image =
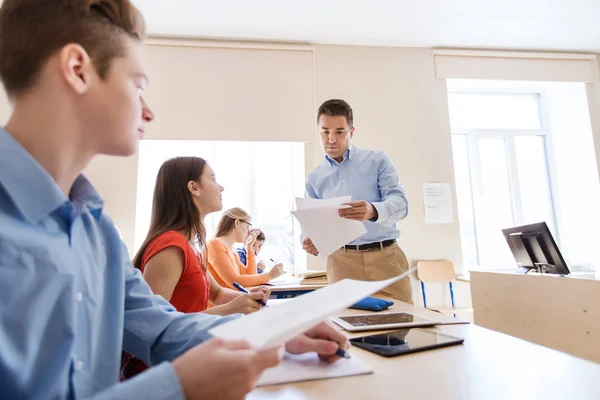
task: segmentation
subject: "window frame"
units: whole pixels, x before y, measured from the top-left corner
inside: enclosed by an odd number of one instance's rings
[[[547,100],[545,90],[533,90],[524,88],[472,90],[462,88],[448,90],[448,96],[455,94],[500,95],[520,95],[537,97],[540,123],[540,129],[471,129],[467,127],[451,127],[451,135],[466,135],[467,153],[473,217],[477,259],[478,267],[482,267],[480,250],[481,246],[478,234],[481,230],[483,208],[482,203],[482,196],[483,184],[480,172],[481,168],[479,145],[479,139],[486,138],[503,139],[505,144],[506,161],[513,219],[516,225],[523,224],[523,213],[521,201],[521,188],[518,171],[515,142],[515,136],[538,136],[543,138],[546,169],[552,214],[552,222],[555,228],[553,235],[559,247],[560,245],[560,228],[557,211],[558,198],[556,174],[552,152],[552,137],[549,121]]]

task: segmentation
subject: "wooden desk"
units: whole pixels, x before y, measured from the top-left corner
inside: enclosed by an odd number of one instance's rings
[[[585,275],[564,276],[532,274],[520,274],[509,272],[495,272],[471,271],[471,285],[474,313],[474,321],[478,325],[514,336],[596,362],[600,362],[600,281]]]
[[[464,400],[575,399],[579,400],[598,399],[600,391],[600,365],[506,335],[473,325],[462,324],[439,326],[433,330],[464,338],[466,343],[461,345],[390,358],[385,358],[358,348],[352,348],[350,352],[373,367],[375,374],[258,388],[248,396],[246,400],[315,400],[319,399],[370,400],[394,399],[427,400]],[[419,307],[396,302],[390,311],[412,311],[425,316],[440,315]],[[347,314],[357,313],[357,310],[348,310]],[[353,334],[353,336],[362,336],[369,333]]]

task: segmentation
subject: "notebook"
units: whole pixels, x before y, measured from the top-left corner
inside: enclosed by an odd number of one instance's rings
[[[286,352],[283,359],[279,365],[273,368],[266,370],[257,382],[257,386],[265,386],[296,382],[336,378],[340,377],[367,374],[373,373],[373,369],[358,358],[352,354],[352,358],[348,359],[341,359],[331,364],[321,360],[316,353],[307,353],[299,355],[293,355]]]

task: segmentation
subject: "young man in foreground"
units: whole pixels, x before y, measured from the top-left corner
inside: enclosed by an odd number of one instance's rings
[[[142,15],[126,0],[4,0],[0,10],[0,78],[15,109],[4,130],[0,128],[0,398],[47,398],[240,399],[251,390],[263,370],[279,363],[283,349],[257,350],[244,343],[209,338],[208,329],[226,320],[215,316],[178,313],[166,300],[154,295],[134,268],[111,220],[103,212],[103,201],[81,172],[96,154],[127,156],[133,154],[153,114],[141,96],[148,83],[141,55],[144,32]],[[348,348],[346,338],[324,323],[285,345],[287,351],[295,353],[314,351],[332,362],[338,347]],[[134,378],[119,385],[118,376],[122,348],[154,367]]]

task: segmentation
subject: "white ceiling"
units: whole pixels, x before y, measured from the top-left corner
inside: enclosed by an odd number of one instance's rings
[[[145,15],[150,34],[158,35],[245,40],[306,42],[311,43],[370,45],[414,47],[455,47],[600,52],[600,0],[133,0]]]

